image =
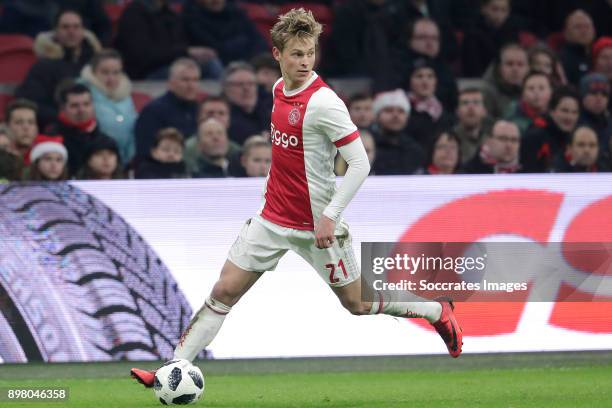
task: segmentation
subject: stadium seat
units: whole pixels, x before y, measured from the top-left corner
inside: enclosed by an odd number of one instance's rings
[[[121,3],[105,3],[104,6],[105,11],[111,23],[112,38],[114,39],[118,30],[118,26],[119,20],[127,4]]]
[[[151,101],[153,99],[149,94],[140,92],[132,92],[131,95],[133,101],[135,106],[136,111],[140,113],[145,105]]]
[[[0,122],[3,122],[5,118],[4,117],[5,109],[8,104],[13,100],[15,99],[13,95],[0,93]]]
[[[30,68],[36,62],[36,57],[33,51],[33,41],[31,37],[25,35],[13,34],[8,34],[4,35],[0,35],[0,65],[3,69],[0,69],[0,83],[19,83],[25,78]]]

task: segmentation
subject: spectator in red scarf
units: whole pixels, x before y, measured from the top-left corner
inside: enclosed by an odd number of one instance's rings
[[[591,128],[587,126],[579,126],[572,134],[571,141],[567,146],[564,154],[558,156],[553,170],[557,172],[569,173],[574,172],[594,172],[607,171],[602,162],[598,163],[599,151],[599,144],[596,132]]]
[[[467,163],[464,169],[466,173],[475,174],[484,174],[515,173],[521,170],[519,159],[519,152],[521,141],[520,131],[518,127],[515,123],[505,120],[498,120],[494,125],[489,136],[482,145],[480,150],[471,161]]]
[[[545,119],[546,124],[541,127],[532,127],[523,138],[521,145],[521,162],[526,172],[550,172],[554,157],[563,153],[578,122],[580,106],[578,93],[569,88],[559,88],[554,93],[550,103],[549,112]]]
[[[60,110],[57,123],[50,127],[47,133],[57,135],[63,136],[65,145],[68,152],[68,165],[69,175],[72,176],[83,166],[86,152],[91,144],[101,137],[108,137],[101,132],[98,126],[95,115],[91,92],[84,84],[69,82],[60,87],[58,94],[60,106]]]
[[[522,93],[520,101],[514,103],[510,106],[509,111],[506,115],[506,118],[517,125],[523,136],[531,126],[541,127],[545,125],[545,121],[543,117],[547,113],[553,90],[553,86],[549,76],[540,72],[530,72],[523,81]]]
[[[460,159],[460,141],[458,135],[448,129],[437,133],[430,147],[428,157],[429,161],[424,170],[424,174],[435,175],[445,175],[458,173],[461,164]]]

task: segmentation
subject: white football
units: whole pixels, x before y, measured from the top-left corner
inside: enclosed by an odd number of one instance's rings
[[[204,377],[200,369],[187,360],[183,359],[175,359],[167,362],[160,368],[156,371],[154,383],[154,391],[156,396],[163,405],[182,405],[194,403],[200,399],[204,392]]]

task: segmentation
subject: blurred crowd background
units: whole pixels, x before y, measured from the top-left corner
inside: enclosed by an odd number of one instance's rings
[[[281,75],[277,63],[272,57],[269,31],[281,13],[297,7],[309,8],[325,28],[319,44],[316,70],[344,99],[366,147],[374,175],[582,172],[612,171],[610,88],[612,80],[612,0],[304,0],[300,2],[272,0],[148,0],[114,1],[92,0],[3,0],[0,4],[0,176],[4,180],[39,180],[266,176],[272,158],[269,135],[273,85]],[[335,171],[342,176],[347,166],[338,156]]]

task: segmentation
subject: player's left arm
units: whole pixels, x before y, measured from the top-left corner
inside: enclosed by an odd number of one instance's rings
[[[355,195],[370,172],[370,167],[366,152],[356,127],[352,122],[346,106],[334,92],[330,91],[326,97],[327,102],[323,109],[319,109],[318,121],[321,129],[337,147],[341,155],[349,166],[342,182],[315,226],[315,235],[317,248],[329,248],[335,239],[334,232],[336,223],[343,211]]]

